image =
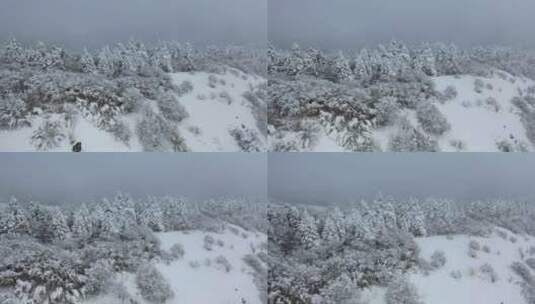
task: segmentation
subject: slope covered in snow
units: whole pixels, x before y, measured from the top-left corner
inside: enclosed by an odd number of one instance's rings
[[[506,303],[529,304],[523,296],[522,286],[522,279],[511,268],[514,262],[522,262],[531,257],[535,254],[535,238],[528,236],[517,235],[503,229],[499,230],[488,237],[469,237],[465,235],[456,235],[449,237],[440,236],[416,239],[421,252],[421,257],[429,260],[434,252],[438,250],[445,252],[446,262],[444,266],[436,270],[430,271],[429,275],[419,273],[411,275],[410,279],[417,287],[424,303],[442,304],[454,302],[460,304]]]
[[[234,304],[238,303],[261,304],[265,297],[267,273],[266,265],[263,259],[267,253],[267,236],[261,233],[248,231],[233,225],[229,225],[224,230],[217,232],[191,231],[164,232],[155,234],[160,240],[162,250],[170,251],[173,245],[180,244],[184,252],[183,256],[176,260],[170,261],[158,261],[154,265],[163,276],[173,291],[174,296],[165,303],[172,304],[207,303],[216,304]],[[151,303],[143,299],[136,285],[135,275],[130,273],[122,273],[120,277],[132,299],[141,304]],[[121,303],[115,296],[105,295],[85,301],[86,304],[109,303]]]
[[[331,151],[366,152],[378,151],[409,152],[470,151],[492,152],[535,151],[535,78],[532,63],[534,56],[532,51],[495,47],[482,47],[462,49],[456,46],[439,43],[408,45],[397,40],[372,48],[335,52],[301,48],[297,45],[290,49],[270,49],[269,75],[270,79],[268,123],[270,150],[281,152],[288,151],[323,152]]]
[[[444,92],[449,87],[455,88],[458,93],[453,99],[437,106],[451,125],[451,129],[438,139],[442,151],[457,151],[457,149],[451,142],[462,142],[465,151],[499,151],[499,143],[507,143],[514,147],[524,146],[528,150],[533,151],[534,147],[526,135],[526,129],[521,120],[521,110],[512,102],[515,97],[528,96],[535,86],[535,81],[521,77],[516,77],[500,72],[489,78],[481,78],[467,75],[458,77],[444,76],[435,78],[436,89],[440,92]],[[478,83],[483,86],[478,88]]]
[[[416,110],[408,109],[401,109],[397,115],[398,119],[402,118],[428,137],[437,151],[450,152],[491,152],[534,151],[535,147],[528,137],[526,128],[522,120],[522,110],[512,101],[516,98],[531,96],[535,93],[535,81],[522,77],[516,77],[504,72],[498,71],[486,78],[469,75],[441,76],[432,78],[436,91],[445,96],[448,92],[453,95],[441,101],[435,100],[427,100],[435,105],[450,126],[443,134],[427,134],[421,127]],[[349,151],[337,143],[339,133],[334,132],[329,134],[320,128],[312,144],[304,151],[315,152],[334,152]],[[385,151],[392,151],[391,142],[393,137],[400,133],[400,123],[395,124],[370,130],[370,135],[378,150]],[[286,136],[287,141],[298,141],[301,133],[291,133]]]
[[[524,279],[512,267],[514,263],[519,263],[529,272],[533,273],[535,265],[527,266],[529,264],[535,262],[535,238],[525,235],[519,235],[497,227],[495,232],[486,237],[477,237],[465,235],[437,236],[416,238],[416,242],[420,250],[420,257],[428,261],[433,261],[432,256],[438,252],[444,252],[445,264],[435,269],[429,269],[413,271],[408,274],[408,279],[415,287],[422,304],[446,304],[450,303],[463,304],[511,303],[520,304],[531,304],[524,295]],[[363,298],[371,304],[385,304],[385,288],[374,287],[363,292]]]
[[[178,121],[168,121],[170,127],[183,139],[182,146],[188,151],[229,151],[262,151],[265,145],[263,120],[265,119],[264,101],[256,96],[256,91],[260,89],[264,82],[261,77],[247,74],[233,68],[227,68],[218,73],[198,72],[182,72],[170,74],[173,85],[179,88],[180,93],[174,92],[178,106],[184,108],[186,117]],[[74,144],[78,142],[82,143],[82,151],[91,152],[130,152],[143,151],[144,147],[138,135],[137,125],[143,118],[142,108],[132,113],[119,114],[117,120],[125,127],[121,132],[129,135],[119,139],[114,133],[98,127],[98,118],[84,109],[75,107],[73,117],[66,118],[66,114],[44,114],[36,109],[28,119],[28,126],[12,129],[0,130],[0,151],[34,151],[38,148],[32,138],[44,123],[49,121],[58,122],[57,128],[47,129],[51,138],[48,142],[54,142],[48,147],[40,150],[59,152],[71,152]],[[142,98],[141,104],[151,109],[154,113],[165,117],[166,113],[158,107],[158,100]]]
[[[449,125],[450,129],[439,135],[430,135],[437,143],[438,150],[446,152],[467,152],[518,151],[533,151],[535,147],[528,137],[526,127],[522,121],[522,110],[512,102],[516,98],[533,95],[535,86],[535,81],[522,77],[515,77],[504,72],[499,71],[486,78],[469,75],[445,76],[434,77],[433,81],[436,91],[447,95],[449,90],[450,96],[443,101],[434,103]],[[372,131],[372,136],[383,150],[388,150],[388,139],[398,131],[398,126],[390,126]],[[415,126],[419,125],[416,111],[405,109],[402,114]]]

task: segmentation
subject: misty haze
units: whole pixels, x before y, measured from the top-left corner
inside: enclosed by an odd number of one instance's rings
[[[0,41],[15,38],[26,43],[40,41],[63,45],[74,50],[86,47],[91,49],[126,41],[132,38],[148,43],[153,43],[159,40],[172,40],[191,43],[197,45],[265,45],[267,28],[266,19],[266,1],[237,0],[227,1],[203,0],[161,0],[157,1],[131,0],[108,1],[100,0],[74,2],[66,0],[59,0],[47,2],[24,0],[22,1],[3,1],[0,5]]]

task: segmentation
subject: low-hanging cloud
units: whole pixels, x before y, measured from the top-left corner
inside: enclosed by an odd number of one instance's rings
[[[452,42],[462,46],[483,45],[510,45],[535,46],[535,38],[533,31],[535,20],[532,15],[535,10],[535,1],[529,0],[407,0],[400,1],[392,0],[365,0],[361,1],[347,0],[268,0],[268,36],[270,41],[281,47],[288,47],[294,42],[307,46],[311,46],[328,49],[348,49],[374,45],[387,42],[393,39],[402,40],[412,44],[424,41],[437,41]]]
[[[60,0],[41,1],[31,0],[0,0],[0,41],[13,37],[26,42],[43,41],[50,41],[71,47],[78,48],[86,46],[91,48],[127,40],[133,38],[149,42],[159,40],[175,40],[191,42],[197,45],[258,44],[266,42],[266,1],[256,0],[114,0],[90,0],[86,1]]]
[[[268,180],[268,196],[272,199],[295,203],[308,204],[345,203],[374,198],[379,193],[401,198],[415,197],[424,198],[429,196],[465,200],[502,198],[521,199],[535,199],[535,190],[532,185],[535,178],[535,155],[527,154],[486,153],[314,153],[278,153],[269,155]]]
[[[119,191],[128,193],[135,197],[144,197],[148,195],[164,195],[183,196],[201,200],[220,197],[243,197],[266,198],[266,156],[262,154],[245,153],[79,153],[1,153],[0,158],[0,199],[6,199],[13,195],[18,197],[51,203],[77,203],[95,200],[113,195]]]

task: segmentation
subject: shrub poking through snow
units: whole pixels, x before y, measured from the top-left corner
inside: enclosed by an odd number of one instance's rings
[[[59,147],[62,142],[67,138],[64,132],[64,128],[61,122],[57,121],[45,120],[41,126],[33,132],[30,140],[33,145],[37,150],[42,151],[46,151],[55,148]]]
[[[221,269],[226,272],[230,272],[232,270],[232,266],[230,263],[224,256],[220,255],[219,256],[215,258],[215,262],[218,268]]]
[[[236,141],[241,150],[245,152],[262,152],[262,143],[256,131],[250,129],[243,125],[240,127],[233,128],[229,132],[230,134]]]
[[[223,91],[219,93],[219,98],[220,98],[224,101],[229,105],[232,104],[233,101],[230,95],[227,91]]]
[[[185,253],[184,247],[180,244],[179,243],[172,245],[170,249],[169,248],[171,258],[172,258],[175,260],[177,260],[183,257]]]
[[[431,260],[430,264],[434,269],[438,269],[442,267],[446,264],[446,259],[445,254],[443,251],[437,250],[431,256]]]
[[[532,275],[529,269],[524,263],[520,262],[514,262],[511,266],[512,270],[526,282],[533,282],[534,280]]]
[[[420,299],[416,289],[406,278],[402,277],[398,277],[393,280],[387,287],[385,298],[387,304],[424,304]]]
[[[320,303],[323,304],[359,304],[361,303],[359,290],[354,282],[350,278],[347,274],[343,274],[336,279],[332,281],[329,285],[322,289],[320,292],[322,299]]]
[[[469,248],[470,248],[476,251],[479,251],[481,248],[480,243],[475,240],[471,240],[469,243]]]
[[[480,268],[480,273],[492,283],[495,283],[497,280],[498,282],[498,274],[497,274],[491,264],[485,263]]]
[[[167,119],[172,121],[179,122],[188,117],[189,115],[184,107],[180,103],[174,94],[170,92],[161,92],[158,97],[158,106],[163,116]]]
[[[434,152],[438,151],[438,146],[437,142],[411,125],[405,118],[401,124],[400,128],[397,133],[392,136],[389,141],[389,147],[391,151],[398,152]]]
[[[397,101],[394,97],[384,97],[379,99],[375,106],[377,112],[375,120],[377,126],[385,126],[390,125],[394,123],[398,117],[400,110],[400,106]]]
[[[215,239],[211,236],[210,235],[206,235],[203,240],[203,246],[206,250],[211,251],[213,250],[213,247],[215,243]]]
[[[13,129],[24,126],[29,126],[28,120],[26,119],[27,109],[26,103],[21,99],[13,95],[9,95],[5,98],[0,98],[0,129]]]
[[[476,79],[474,82],[474,91],[477,93],[482,93],[485,85],[483,81],[480,79]]]
[[[451,86],[447,86],[443,94],[445,99],[447,100],[451,100],[456,98],[458,95],[458,93],[455,87],[450,85]]]
[[[429,133],[435,135],[441,135],[448,131],[451,127],[445,117],[434,104],[428,102],[424,102],[419,104],[416,110],[417,119],[424,130]]]
[[[194,269],[199,268],[201,266],[200,262],[196,261],[190,261],[189,264],[190,267]]]
[[[457,280],[461,278],[462,278],[462,274],[461,271],[457,270],[455,271],[450,272],[450,276],[455,279]]]
[[[511,266],[512,270],[522,279],[521,286],[523,295],[526,300],[526,302],[530,304],[535,303],[535,279],[531,273],[529,269],[524,263],[520,262],[514,262]]]
[[[139,290],[142,297],[146,300],[152,303],[164,303],[168,300],[172,298],[174,294],[170,287],[168,283],[158,270],[154,266],[149,264],[150,265],[142,265],[138,270],[136,274],[136,284]]]
[[[178,87],[178,92],[179,96],[182,96],[187,94],[193,91],[194,88],[191,82],[192,81],[185,80],[187,81],[183,81]]]
[[[144,150],[148,152],[158,152],[169,151],[180,152],[187,151],[187,148],[182,137],[181,137],[176,128],[169,123],[166,119],[155,113],[150,108],[144,108],[141,120],[136,124],[136,131]]]

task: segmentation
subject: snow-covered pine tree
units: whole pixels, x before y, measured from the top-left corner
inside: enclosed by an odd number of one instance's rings
[[[305,249],[306,248],[312,248],[318,245],[319,237],[317,225],[314,217],[310,215],[306,209],[301,212],[299,222],[297,228],[298,236]]]
[[[89,53],[89,52],[85,47],[80,58],[80,62],[81,68],[84,73],[95,73],[97,72],[97,68],[93,55]]]
[[[160,43],[156,49],[154,51],[151,57],[151,61],[153,65],[160,68],[161,69],[165,72],[173,72],[172,58],[171,53],[169,49],[167,44],[163,43]]]
[[[63,240],[68,236],[69,230],[65,216],[60,208],[56,206],[48,208],[48,216],[50,223],[50,228],[53,234],[53,240]]]
[[[73,236],[78,238],[85,239],[90,238],[93,234],[93,221],[89,210],[86,204],[82,204],[74,213],[73,217],[73,221],[71,230],[73,234]]]
[[[342,51],[339,51],[333,59],[331,64],[333,77],[336,82],[342,82],[350,80],[354,79],[353,78],[353,73],[352,71],[348,60],[344,55]]]
[[[328,286],[322,289],[321,289],[320,293],[322,297],[321,304],[362,304],[361,296],[359,290],[356,285],[346,273],[343,274],[331,282],[330,282]]]
[[[18,202],[18,201],[15,197],[11,197],[8,202],[7,208],[5,209],[2,217],[0,217],[1,220],[0,225],[0,233],[30,233],[30,224],[29,220],[28,215]]]
[[[158,204],[151,203],[153,204],[143,204],[143,208],[140,211],[139,215],[137,216],[139,225],[140,224],[148,227],[155,232],[164,231],[165,227],[164,226],[164,215]]]
[[[97,67],[99,72],[104,75],[108,77],[113,77],[115,74],[115,68],[112,51],[111,50],[109,46],[104,46],[100,51],[97,56]]]

